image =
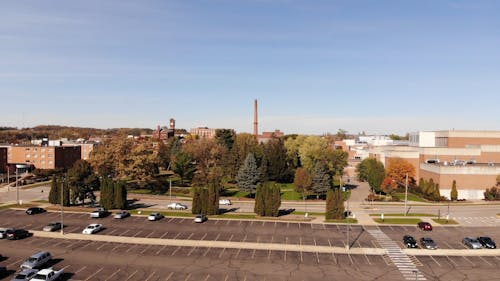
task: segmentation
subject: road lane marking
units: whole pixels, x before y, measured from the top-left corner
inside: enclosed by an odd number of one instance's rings
[[[74,275],[75,273],[75,275],[87,268],[88,267],[84,266],[79,269],[80,270],[75,271]]]
[[[107,235],[111,235],[116,232],[118,231],[118,229],[114,229],[114,230],[107,234]]]
[[[90,280],[99,273],[103,270],[103,268],[99,268],[99,270],[98,270],[92,274],[86,279],[84,280],[86,281]]]
[[[220,220],[216,220],[215,223],[216,226]]]
[[[132,246],[128,248],[126,252],[128,253],[129,252],[134,248],[139,245],[137,244],[133,244]]]
[[[191,276],[191,273],[189,273],[186,277],[184,281],[188,281]]]
[[[205,281],[209,280],[210,276],[208,273],[207,276],[204,280]]]
[[[221,258],[223,254],[224,253],[226,248],[223,248],[219,255],[219,258]]]
[[[231,221],[229,220],[228,219],[226,225],[229,225]]]
[[[100,250],[100,249],[108,244],[109,243],[104,242],[106,243],[104,243],[95,250]]]
[[[186,240],[190,240],[190,239],[194,234],[195,233],[191,233],[188,237],[187,239],[186,237]]]
[[[109,276],[107,276],[109,277],[105,279],[105,281],[110,280],[112,280],[112,276],[113,278],[117,273],[121,271],[120,267],[119,269],[114,272],[114,273]]]
[[[203,255],[205,257],[208,252],[209,252],[211,248],[207,248],[207,249]]]
[[[214,241],[217,241],[220,236],[220,232],[215,239]]]
[[[189,256],[193,253],[191,252],[194,252],[194,249],[195,251],[197,247],[192,247],[192,249],[188,252],[187,256]]]
[[[437,261],[433,256],[429,256],[437,265],[441,267],[441,264],[438,262]]]
[[[155,231],[150,231],[152,232],[145,237],[148,238],[155,233],[153,232]]]

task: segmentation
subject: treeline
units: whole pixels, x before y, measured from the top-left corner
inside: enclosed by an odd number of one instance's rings
[[[9,127],[0,127],[0,143],[21,143],[30,142],[31,140],[44,138],[55,139],[65,138],[73,140],[80,138],[88,139],[91,137],[107,137],[133,135],[136,136],[143,134],[151,134],[154,130],[147,128],[121,128],[103,129],[79,127],[75,127],[51,125],[42,125],[31,128],[23,128],[21,129]]]

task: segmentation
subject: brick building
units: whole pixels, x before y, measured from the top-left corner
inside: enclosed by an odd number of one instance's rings
[[[8,148],[6,147],[0,147],[0,173],[3,173],[7,171],[7,160]]]
[[[66,169],[71,168],[74,163],[82,157],[81,148],[78,144],[74,146],[9,146],[7,153],[7,162],[10,164],[23,164],[32,165],[38,169],[55,169],[64,168]]]
[[[211,139],[215,137],[216,133],[216,129],[214,129],[206,127],[196,127],[198,128],[193,128],[190,130],[190,134],[194,136],[198,136],[200,138],[204,138]]]

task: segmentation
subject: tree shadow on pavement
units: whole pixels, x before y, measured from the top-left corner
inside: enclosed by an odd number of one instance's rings
[[[231,212],[235,212],[240,209],[239,207],[237,208],[219,208],[219,214],[225,214]]]
[[[297,209],[292,208],[290,209],[280,209],[278,214],[278,218],[280,216],[283,216],[288,215],[292,213]]]

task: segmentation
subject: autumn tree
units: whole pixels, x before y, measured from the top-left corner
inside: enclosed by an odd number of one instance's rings
[[[458,192],[456,184],[456,180],[453,180],[452,187],[450,193],[450,198],[452,201],[456,201],[458,198]]]
[[[336,188],[335,190],[329,189],[327,193],[326,202],[325,218],[328,220],[332,220],[334,219],[338,220],[343,219],[344,213],[344,198],[342,192],[340,188]]]
[[[415,168],[412,164],[405,160],[401,158],[390,158],[387,165],[386,170],[386,176],[391,179],[400,184],[405,184],[406,175],[408,175],[408,184],[414,183],[415,172]]]
[[[311,191],[315,193],[319,200],[319,196],[325,194],[332,186],[332,179],[330,173],[329,175],[328,167],[325,162],[319,161],[318,161],[315,166],[312,172],[312,180]]]
[[[294,179],[294,188],[296,192],[301,193],[304,198],[305,194],[309,192],[312,184],[312,181],[310,173],[305,169],[303,168],[298,168],[296,171]]]
[[[236,134],[234,130],[230,129],[217,129],[215,133],[215,139],[218,144],[224,146],[228,151],[232,149],[235,141],[236,139]]]
[[[244,163],[240,169],[237,176],[237,184],[241,191],[249,192],[251,194],[255,194],[257,186],[260,182],[260,172],[257,166],[255,158],[253,154],[249,153]]]
[[[213,139],[201,139],[192,141],[184,145],[183,152],[187,153],[196,164],[196,173],[192,183],[198,186],[202,186],[206,187],[213,178],[222,178],[221,164],[226,148]]]
[[[67,172],[67,179],[69,186],[71,190],[71,203],[76,204],[77,200],[84,203],[87,194],[99,188],[99,182],[98,178],[95,174],[90,163],[84,160],[77,160],[73,165]]]
[[[265,166],[266,172],[269,180],[273,181],[282,182],[286,182],[290,181],[293,174],[290,161],[287,155],[287,150],[284,141],[281,139],[272,139],[263,145],[263,153],[264,151],[263,160],[261,166]]]

